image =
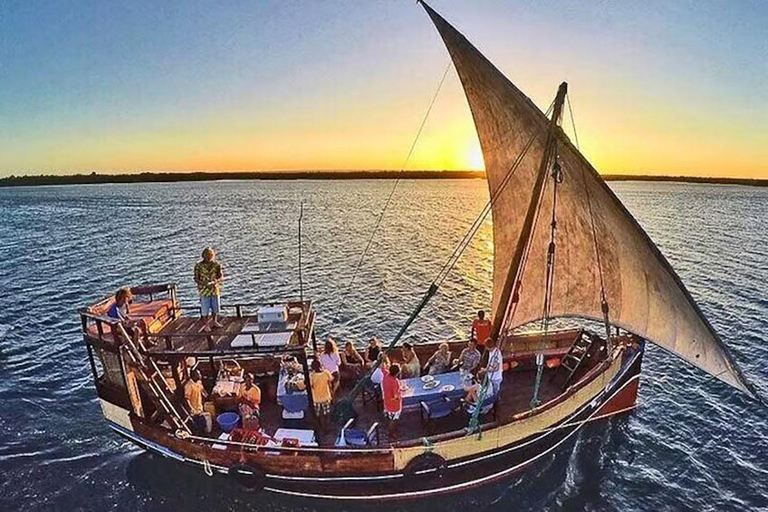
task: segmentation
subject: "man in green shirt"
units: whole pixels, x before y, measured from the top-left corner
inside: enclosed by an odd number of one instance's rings
[[[194,272],[194,278],[200,296],[201,310],[202,317],[207,319],[210,316],[212,320],[212,326],[217,329],[223,326],[218,322],[217,317],[219,313],[220,306],[219,301],[221,285],[223,278],[221,266],[215,259],[215,253],[212,247],[208,247],[203,250],[202,257],[203,259],[195,265]],[[206,319],[206,329],[208,324]]]

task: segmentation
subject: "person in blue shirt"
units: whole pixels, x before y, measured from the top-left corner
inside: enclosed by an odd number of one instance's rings
[[[115,294],[115,301],[109,309],[107,313],[109,317],[122,321],[128,321],[130,313],[130,303],[132,302],[133,298],[130,288],[125,287],[119,289]]]
[[[134,299],[130,288],[125,287],[118,290],[115,294],[115,301],[109,309],[107,315],[111,318],[118,320],[126,330],[129,335],[135,337],[139,336],[141,332],[140,321],[130,319],[130,305]]]

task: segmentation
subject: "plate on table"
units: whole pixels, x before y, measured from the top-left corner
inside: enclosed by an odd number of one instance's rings
[[[451,384],[446,384],[439,390],[442,392],[443,392],[447,393],[452,391],[455,390],[455,386]]]
[[[420,379],[422,382],[427,383],[434,381],[434,376],[430,375],[424,375],[426,376],[422,376]]]
[[[426,391],[427,390],[433,389],[439,386],[440,382],[436,380],[432,380],[430,381],[425,383],[423,387]]]

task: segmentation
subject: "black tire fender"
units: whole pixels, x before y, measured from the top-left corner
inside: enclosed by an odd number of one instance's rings
[[[447,461],[441,456],[435,453],[427,452],[414,457],[406,466],[404,473],[407,477],[418,477],[433,480],[439,480],[443,479],[448,468]]]
[[[266,480],[266,474],[257,466],[245,464],[236,464],[228,469],[228,476],[232,477],[236,482],[244,488],[250,491],[259,491],[265,486]]]

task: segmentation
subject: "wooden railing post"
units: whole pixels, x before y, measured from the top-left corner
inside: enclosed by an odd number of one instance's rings
[[[209,357],[209,361],[212,373],[213,376],[216,377],[216,370],[213,356],[212,355]],[[207,336],[208,347],[209,351],[213,351],[214,347],[213,341],[213,337],[210,335]]]
[[[172,376],[176,385],[175,395],[179,400],[183,395],[183,389],[179,372],[178,373],[178,368],[180,360],[174,358],[170,358],[169,361],[171,365]]]
[[[90,343],[86,343],[89,361],[95,385],[98,385],[98,378],[99,378],[97,369],[94,360],[93,349]]]

